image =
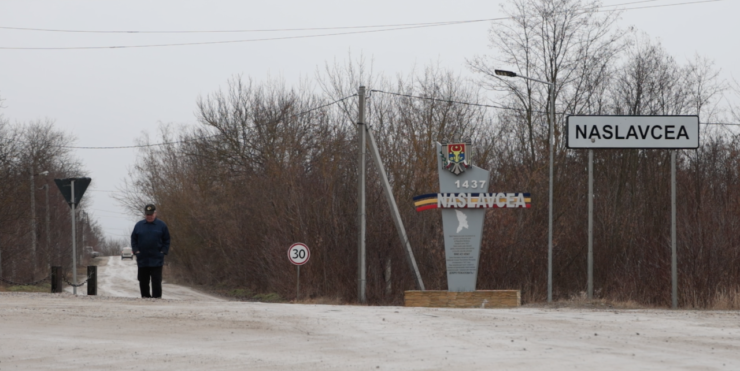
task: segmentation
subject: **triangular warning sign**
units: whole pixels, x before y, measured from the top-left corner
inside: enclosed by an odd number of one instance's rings
[[[77,206],[90,183],[92,178],[86,177],[84,178],[75,178],[55,179],[54,181],[69,205],[72,206],[72,200],[74,200],[74,205]],[[72,197],[72,188],[74,188],[74,198]]]

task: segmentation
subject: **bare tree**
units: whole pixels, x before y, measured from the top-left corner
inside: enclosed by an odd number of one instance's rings
[[[514,0],[502,5],[502,10],[511,19],[492,24],[489,39],[495,56],[479,56],[468,61],[469,68],[481,75],[480,81],[483,87],[505,94],[499,96],[513,108],[521,110],[522,114],[502,114],[502,119],[514,119],[513,134],[520,139],[516,142],[527,155],[526,162],[532,167],[538,159],[539,142],[546,141],[551,118],[550,112],[592,113],[601,110],[604,90],[609,81],[616,55],[624,48],[624,31],[613,29],[619,13],[615,11],[604,11],[599,1],[563,0]],[[522,75],[556,84],[557,90],[552,92],[542,83],[502,78],[493,72],[497,69],[511,69]],[[557,107],[550,107],[550,93],[555,94]],[[556,126],[556,143],[560,142],[560,128]]]

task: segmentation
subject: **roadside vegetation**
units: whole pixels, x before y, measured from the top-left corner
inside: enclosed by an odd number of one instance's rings
[[[3,211],[0,215],[0,281],[9,286],[10,292],[21,286],[23,290],[36,291],[35,285],[15,285],[35,282],[51,274],[47,267],[57,265],[67,267],[71,264],[71,225],[69,208],[54,183],[55,178],[77,177],[85,174],[81,163],[71,155],[67,147],[72,145],[74,137],[54,128],[54,122],[49,120],[14,123],[0,115],[0,202],[3,206]],[[81,262],[84,257],[83,240],[87,246],[97,246],[102,238],[102,232],[97,223],[82,212],[77,215],[77,244]],[[81,205],[87,204],[84,198]]]
[[[699,115],[703,123],[739,119],[719,104],[731,92],[709,60],[701,57],[677,62],[658,42],[634,30],[616,28],[619,12],[602,12],[596,2],[569,0],[512,0],[503,7],[512,20],[491,25],[491,53],[470,58],[468,65],[479,76],[474,82],[434,66],[393,78],[377,73],[362,59],[325,66],[311,83],[297,87],[246,77],[234,77],[226,88],[198,99],[198,126],[184,129],[165,126],[157,137],[142,137],[141,143],[167,142],[172,144],[144,148],[128,183],[128,195],[123,199],[133,211],[147,200],[155,200],[173,235],[172,265],[189,282],[233,287],[233,293],[276,293],[287,299],[295,299],[296,271],[284,255],[291,242],[306,242],[311,249],[311,261],[301,269],[301,289],[307,299],[335,297],[354,302],[357,294],[357,188],[356,96],[317,110],[310,109],[353,95],[361,84],[369,88],[367,123],[373,129],[427,289],[447,289],[440,214],[432,212],[415,213],[411,197],[438,189],[433,141],[470,136],[477,148],[472,162],[493,172],[490,190],[531,192],[533,201],[530,210],[491,210],[487,216],[478,279],[480,289],[521,289],[524,302],[540,302],[546,298],[548,157],[549,91],[546,85],[515,79],[502,79],[492,72],[498,67],[556,84],[555,162],[554,291],[556,299],[569,300],[586,287],[587,195],[586,151],[566,150],[563,132],[566,114]],[[609,150],[595,153],[595,284],[599,300],[663,307],[670,304],[670,152],[655,150]],[[734,185],[740,181],[740,137],[723,125],[704,125],[699,150],[678,152],[679,296],[682,307],[711,308],[721,302],[734,309],[740,277],[740,192]],[[375,304],[402,304],[403,291],[416,288],[383,197],[375,167],[369,162],[367,226],[368,302]],[[452,102],[488,104],[493,100],[498,109]]]
[[[296,268],[288,262],[286,251],[294,241],[308,244],[312,259],[300,271],[301,301],[357,301],[357,97],[353,97],[360,85],[369,87],[366,122],[373,129],[426,289],[447,289],[441,216],[433,211],[415,213],[412,196],[438,191],[434,141],[471,137],[475,147],[472,164],[491,170],[490,192],[531,192],[532,209],[488,210],[478,276],[478,289],[520,289],[524,303],[544,302],[547,290],[548,125],[555,124],[554,235],[554,299],[574,302],[586,286],[587,210],[587,151],[566,149],[563,128],[568,114],[635,115],[699,115],[703,124],[700,149],[678,151],[678,239],[679,305],[685,308],[740,309],[740,137],[732,127],[716,123],[740,122],[740,109],[726,105],[726,97],[738,93],[737,86],[721,79],[711,60],[700,56],[686,61],[676,60],[655,40],[635,30],[617,28],[618,12],[605,10],[591,0],[510,0],[502,7],[512,19],[490,26],[490,53],[471,57],[465,67],[477,76],[472,80],[433,65],[394,78],[373,70],[372,64],[361,58],[323,66],[313,80],[292,88],[279,81],[237,76],[223,89],[197,99],[197,127],[162,126],[158,135],[140,137],[141,144],[168,143],[142,148],[120,200],[136,215],[145,203],[155,202],[159,217],[168,223],[173,239],[168,273],[179,282],[221,288],[221,294],[244,300],[296,300]],[[597,302],[661,307],[670,305],[670,152],[658,150],[607,150],[594,152],[595,185],[594,274]],[[367,297],[370,304],[403,304],[403,290],[416,289],[380,186],[377,170],[368,160],[367,201]],[[27,235],[26,208],[18,203],[11,224],[0,223],[3,258],[23,253],[19,247]],[[498,77],[493,69],[507,69],[542,81],[556,82],[555,107],[549,106],[551,92],[545,84]],[[58,207],[58,241],[65,241],[65,204]],[[26,182],[30,158],[16,165],[17,183]],[[73,161],[61,161],[67,168],[61,177],[80,172]],[[27,194],[27,184],[11,191]],[[0,138],[15,133],[6,126]]]

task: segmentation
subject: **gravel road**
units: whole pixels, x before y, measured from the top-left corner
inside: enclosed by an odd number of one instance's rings
[[[623,370],[740,370],[740,311],[548,309],[544,308],[490,309],[456,309],[276,304],[212,300],[202,294],[186,298],[144,299],[132,297],[128,288],[113,287],[105,291],[113,296],[74,296],[70,294],[0,293],[0,370],[207,370]],[[121,278],[112,282],[130,283]]]
[[[119,256],[98,258],[102,261],[98,268],[98,295],[103,296],[136,298],[140,297],[140,293],[137,278],[137,266],[135,260],[124,260]],[[217,301],[222,300],[217,297],[201,293],[187,287],[167,283],[166,278],[164,276],[163,287],[163,299],[180,300],[204,300]],[[76,290],[79,295],[86,295],[87,291],[86,286],[82,286]],[[67,286],[64,290],[72,294],[74,288]],[[78,277],[79,282],[84,281],[85,277]]]

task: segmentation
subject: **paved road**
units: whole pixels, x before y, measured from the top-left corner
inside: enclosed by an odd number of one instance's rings
[[[98,295],[103,296],[137,298],[140,296],[137,278],[137,269],[135,260],[123,259],[119,256],[98,258],[104,261],[98,268]],[[163,285],[163,299],[180,300],[197,300],[220,301],[219,298],[201,293],[187,287],[166,283],[166,276]],[[86,295],[87,289],[85,285],[77,289],[78,295]],[[71,294],[73,292],[73,288],[68,286],[64,289]],[[85,279],[82,276],[80,280]]]

